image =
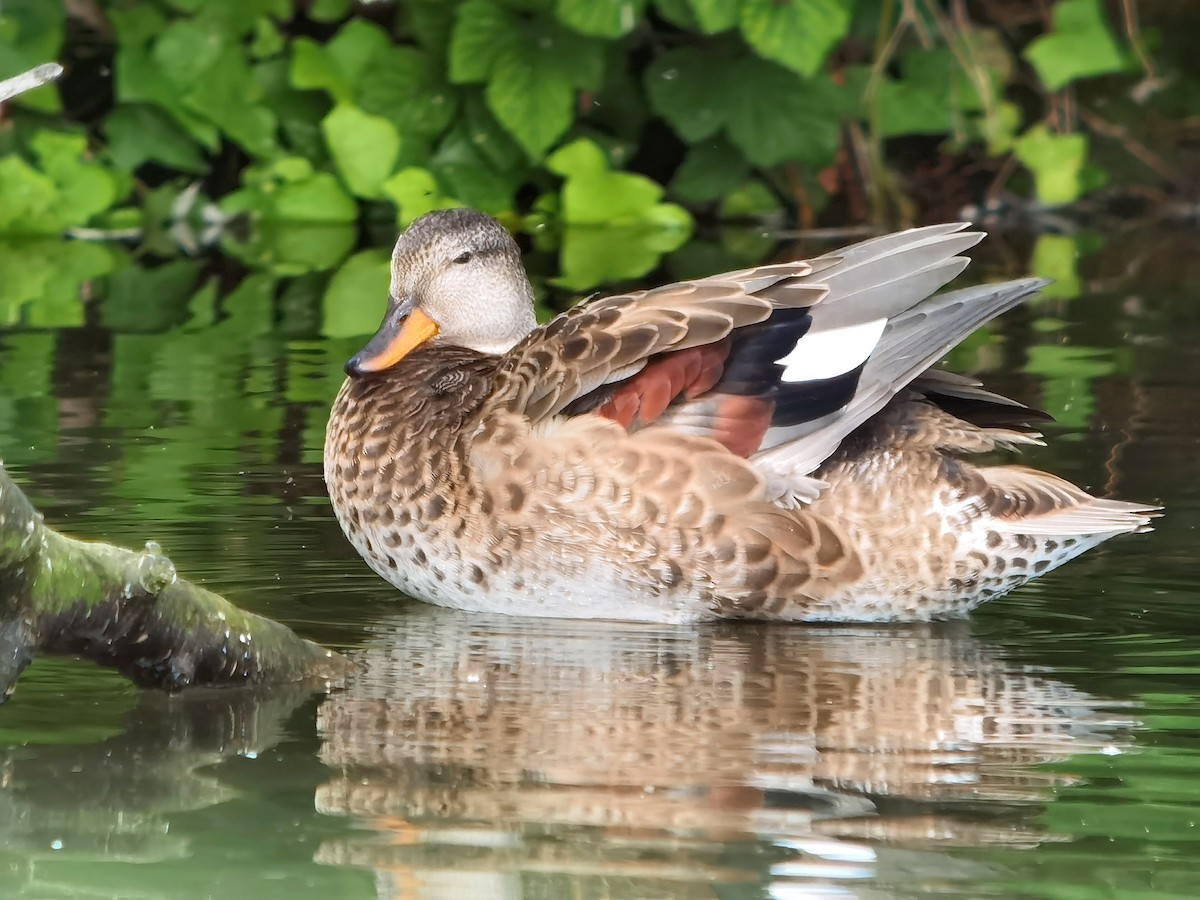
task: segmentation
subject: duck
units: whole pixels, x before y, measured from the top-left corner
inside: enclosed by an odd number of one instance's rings
[[[969,262],[962,254],[984,238],[965,223],[926,226],[873,238],[815,258],[771,264],[586,301],[540,325],[519,245],[498,220],[471,209],[448,209],[417,218],[398,238],[391,259],[388,305],[379,330],[349,362],[328,420],[323,471],[337,522],[369,567],[409,597],[446,607],[489,613],[678,624],[725,618],[830,623],[914,622],[960,617],[1114,536],[1149,530],[1156,506],[1096,497],[1052,474],[1019,465],[972,462],[971,456],[1040,442],[1045,414],[937,365],[951,348],[989,321],[1036,295],[1047,282],[1033,278],[941,291]]]

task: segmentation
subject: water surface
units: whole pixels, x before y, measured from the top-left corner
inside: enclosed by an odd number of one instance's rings
[[[1059,273],[1060,295],[1013,314],[954,353],[954,364],[1058,415],[1048,446],[1025,457],[1096,491],[1169,505],[1156,533],[1116,541],[959,623],[899,628],[661,627],[474,617],[404,602],[365,568],[342,539],[324,498],[319,459],[326,410],[357,338],[328,337],[305,291],[253,275],[231,293],[201,284],[171,308],[113,278],[97,283],[77,320],[43,322],[19,310],[0,337],[0,431],[5,461],[52,523],[70,533],[136,546],[157,539],[184,574],[355,657],[362,666],[347,684],[325,695],[300,688],[142,695],[111,674],[71,660],[39,660],[0,713],[0,896],[19,898],[386,897],[454,898],[919,896],[1191,896],[1200,882],[1200,670],[1195,459],[1200,438],[1200,238],[1190,232],[1107,234],[1078,244],[1092,251]],[[1024,275],[1029,257],[1018,249],[976,268]]]

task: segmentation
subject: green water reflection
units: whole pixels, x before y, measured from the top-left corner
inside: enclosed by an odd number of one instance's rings
[[[201,692],[173,698],[138,694],[114,676],[68,660],[39,660],[0,713],[0,897],[409,897],[438,898],[919,896],[1191,896],[1200,882],[1200,698],[1196,558],[1200,502],[1194,471],[1200,420],[1200,237],[1186,233],[1135,233],[1069,245],[1093,250],[1077,263],[1053,243],[1036,251],[1069,274],[1067,294],[1007,317],[954,353],[955,365],[983,374],[992,386],[1055,411],[1050,444],[1026,458],[1093,489],[1169,505],[1156,533],[1116,542],[956,625],[898,629],[658,628],[471,617],[398,602],[345,545],[325,502],[318,463],[325,418],[344,360],[357,345],[355,316],[330,309],[325,283],[237,273],[187,260],[148,270],[116,256],[44,264],[9,308],[0,341],[0,452],[51,522],[75,534],[130,544],[159,540],[183,572],[358,658],[359,672],[328,696],[304,690]],[[85,304],[70,296],[71,272],[89,272]],[[1000,254],[980,271],[1023,270]],[[37,290],[58,298],[36,308]]]

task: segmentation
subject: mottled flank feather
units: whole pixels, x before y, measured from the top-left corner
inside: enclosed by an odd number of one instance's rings
[[[326,476],[338,521],[372,568],[409,595],[446,606],[524,614],[677,622],[716,618],[752,618],[797,621],[917,621],[965,613],[1117,534],[1146,530],[1155,507],[1093,497],[1055,476],[1019,467],[976,467],[962,456],[1038,442],[1044,414],[989,391],[972,379],[932,368],[949,349],[981,325],[1036,293],[1043,282],[1028,280],[935,293],[967,265],[959,254],[983,237],[959,224],[901,231],[810,260],[765,266],[588,302],[539,328],[531,325],[531,293],[516,245],[496,222],[475,212],[458,210],[424,216],[396,244],[389,318],[370,348],[384,347],[391,329],[418,310],[437,336],[381,370],[354,369],[333,406],[326,446]]]

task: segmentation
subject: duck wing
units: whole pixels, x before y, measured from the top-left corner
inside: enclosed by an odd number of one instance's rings
[[[532,332],[499,362],[493,402],[537,422],[557,416],[597,415],[617,422],[631,432],[649,427],[666,428],[716,440],[737,456],[767,460],[767,468],[804,474],[815,469],[846,436],[974,329],[1035,291],[1043,283],[1031,280],[931,296],[965,268],[969,260],[958,255],[984,237],[956,223],[909,230],[877,238],[807,261],[770,265],[588,302]],[[959,398],[1011,403],[984,391],[947,377],[935,385]]]
[[[947,396],[946,409],[971,421],[973,408],[1010,406],[1012,412],[1003,423],[1018,426],[1046,420],[1046,415],[978,388],[971,389],[963,380],[951,380],[931,367],[965,337],[995,317],[1027,300],[1046,284],[1046,280],[1030,278],[1001,284],[972,287],[931,297],[889,320],[863,366],[853,390],[844,404],[831,412],[769,430],[753,459],[774,473],[810,474],[833,453],[847,435],[882,409],[889,400],[911,385],[936,401]]]

